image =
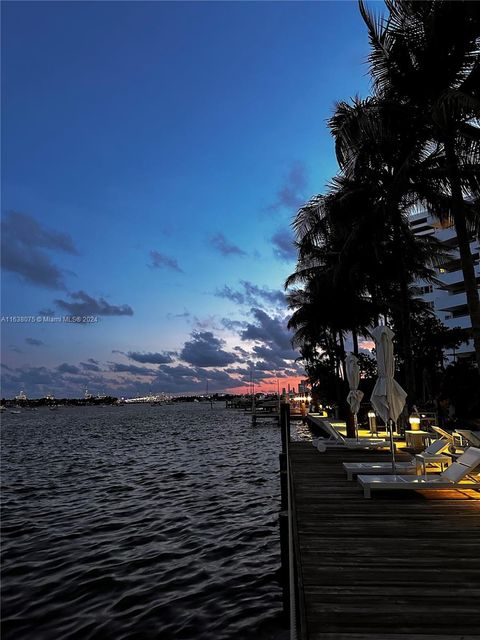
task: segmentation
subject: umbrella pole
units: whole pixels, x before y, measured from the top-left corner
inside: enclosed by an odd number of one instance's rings
[[[394,474],[396,473],[395,454],[395,449],[393,435],[393,428],[394,422],[393,420],[389,420],[390,434],[390,444],[392,459],[392,473]]]
[[[358,420],[357,413],[354,413],[354,422],[356,437],[357,443],[359,443],[358,423]]]

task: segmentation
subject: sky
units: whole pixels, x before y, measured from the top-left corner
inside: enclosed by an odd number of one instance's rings
[[[326,124],[336,101],[369,94],[367,71],[368,36],[355,2],[34,2],[2,2],[2,396],[11,397],[23,389],[29,397],[81,397],[85,391],[129,397],[151,393],[187,394],[208,392],[247,391],[253,374],[257,390],[276,391],[305,377],[287,327],[289,314],[282,289],[286,278],[296,268],[290,223],[300,205],[324,189],[337,170],[332,139]]]

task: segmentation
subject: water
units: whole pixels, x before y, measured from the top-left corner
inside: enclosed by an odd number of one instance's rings
[[[141,406],[44,409],[2,415],[3,543],[3,639],[28,640],[91,639],[277,640],[286,637],[281,616],[281,588],[277,579],[280,560],[278,517],[280,499],[278,467],[281,434],[277,425],[264,423],[252,429],[248,415],[216,405],[183,403],[169,406]]]

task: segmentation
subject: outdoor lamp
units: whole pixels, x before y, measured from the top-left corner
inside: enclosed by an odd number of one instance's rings
[[[409,421],[411,428],[411,430],[420,430],[420,418],[417,414],[413,414],[409,416]]]
[[[367,415],[368,417],[369,425],[369,429],[371,433],[376,435],[377,434],[377,430],[376,415],[374,411],[370,410]]]

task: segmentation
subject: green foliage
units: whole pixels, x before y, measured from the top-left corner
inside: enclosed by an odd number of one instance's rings
[[[357,357],[361,375],[361,379],[371,380],[375,380],[377,376],[377,368],[376,359],[372,356],[365,353],[359,353]]]

